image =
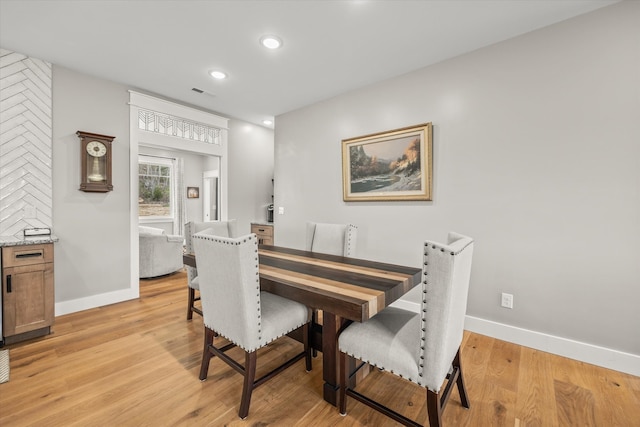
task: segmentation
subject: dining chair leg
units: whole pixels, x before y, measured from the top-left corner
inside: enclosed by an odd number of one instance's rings
[[[212,356],[212,353],[209,347],[213,344],[214,336],[215,335],[214,331],[206,327],[205,326],[204,341],[204,345],[201,366],[199,377],[200,381],[205,381],[208,375],[208,371],[210,360]]]
[[[317,309],[313,309],[310,311],[312,311],[310,327],[311,331],[313,331],[314,325],[318,324],[317,323],[318,314]],[[317,357],[317,351],[314,347],[312,350],[312,355],[314,358]]]
[[[344,352],[340,352],[339,359],[339,366],[341,379],[340,382],[340,388],[339,397],[340,411],[339,411],[342,416],[346,416],[346,389],[349,383],[349,375],[347,367],[347,356]]]
[[[257,350],[252,352],[245,352],[244,382],[241,403],[239,411],[239,417],[244,420],[248,415],[251,397],[254,386],[257,361]]]
[[[188,286],[188,303],[187,320],[191,320],[193,315],[193,308],[195,300],[195,290],[192,288]]]
[[[312,370],[312,363],[310,343],[311,339],[311,333],[312,329],[310,324],[308,323],[303,326],[302,332],[303,330],[303,342],[305,355],[306,371],[309,372]]]
[[[461,365],[460,349],[459,348],[453,361],[453,367],[458,369],[459,373],[458,377],[456,382],[460,397],[462,406],[467,409],[470,408],[470,404],[467,393],[463,378],[463,373]]]
[[[441,423],[441,411],[442,411],[440,398],[439,394],[427,389],[427,409],[430,427],[440,427]]]

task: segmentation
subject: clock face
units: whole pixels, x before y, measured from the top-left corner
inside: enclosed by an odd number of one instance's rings
[[[105,155],[107,151],[107,150],[106,146],[102,142],[94,140],[89,142],[86,147],[86,150],[88,154],[94,157],[101,157]]]

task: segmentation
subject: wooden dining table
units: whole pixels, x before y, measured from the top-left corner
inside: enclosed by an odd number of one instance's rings
[[[330,403],[336,406],[339,386],[337,335],[341,328],[351,321],[362,322],[366,321],[402,296],[421,281],[422,269],[348,257],[336,256],[276,246],[259,245],[259,268],[261,289],[302,303],[312,308],[322,310],[322,325],[314,325],[313,330],[312,345],[323,353],[323,398]],[[194,254],[184,254],[184,264],[196,267],[196,262]]]

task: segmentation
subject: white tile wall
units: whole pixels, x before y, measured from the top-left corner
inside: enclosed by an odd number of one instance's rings
[[[0,236],[21,235],[24,228],[35,227],[52,227],[52,80],[51,64],[46,62],[4,49],[0,49]]]

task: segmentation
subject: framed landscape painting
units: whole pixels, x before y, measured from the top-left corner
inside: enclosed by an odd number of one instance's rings
[[[410,127],[342,140],[343,178],[343,201],[383,201],[432,200],[432,123],[428,123]]]

